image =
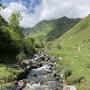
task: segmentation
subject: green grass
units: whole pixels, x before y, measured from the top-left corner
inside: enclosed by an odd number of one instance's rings
[[[58,58],[62,57],[63,59],[58,61],[57,67],[56,68],[61,71],[62,71],[63,74],[67,69],[73,70],[72,71],[72,75],[68,77],[66,81],[68,85],[69,84],[74,84],[75,81],[80,77],[84,77],[85,81],[81,83],[79,87],[77,88],[82,88],[83,86],[87,88],[83,89],[77,89],[80,90],[88,90],[89,87],[90,89],[89,85],[90,87],[90,68],[86,65],[90,65],[90,59],[89,61],[90,55],[90,54],[86,52],[80,52],[76,49],[77,50],[70,48],[72,49],[68,48],[64,48],[66,49],[58,50],[60,49],[55,49],[50,51],[52,55],[54,55],[58,57]],[[79,84],[77,83],[79,82],[75,83],[75,84]]]
[[[37,40],[38,39],[40,41],[44,39],[45,35],[53,29],[52,24],[51,22],[47,21],[43,21],[39,23],[28,31],[29,34],[30,32],[30,36],[31,36]]]
[[[47,50],[49,51],[51,55],[54,55],[58,57],[58,58],[62,57],[63,59],[58,61],[57,66],[56,68],[64,73],[67,70],[71,70],[72,72],[72,73],[69,77],[68,76],[66,80],[67,84],[75,84],[77,86],[78,90],[90,90],[90,16],[87,17],[80,22],[70,30],[62,36],[52,42],[49,42],[47,46],[45,46],[51,50]],[[61,49],[58,48],[60,45]]]
[[[14,65],[8,65],[0,64],[0,84],[3,84],[4,82],[4,84],[13,80],[15,77],[16,76],[21,72],[22,72],[22,69]]]

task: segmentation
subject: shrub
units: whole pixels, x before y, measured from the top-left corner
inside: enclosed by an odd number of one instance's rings
[[[38,48],[44,48],[45,47],[43,42],[39,43],[35,43],[35,47]]]
[[[79,84],[80,85],[83,79],[84,80],[85,80],[84,76],[74,75],[76,76],[73,75],[71,76],[66,80],[68,84],[71,84],[69,85],[74,84]]]
[[[80,78],[79,76],[76,80],[75,79],[73,83],[79,83],[79,85],[84,78],[82,75]]]
[[[65,74],[65,79],[67,79],[71,74],[72,76],[72,70],[68,69],[66,71],[65,69],[64,76]]]
[[[61,45],[58,45],[57,47],[58,49],[62,49]]]
[[[90,42],[90,40],[89,38],[87,42]]]
[[[26,55],[22,50],[18,55],[17,53],[16,59],[20,62],[28,57]]]
[[[25,37],[23,40],[23,49],[25,53],[29,56],[31,56],[35,53],[36,49],[34,48],[36,48],[35,41],[33,38],[29,37]]]
[[[90,64],[87,64],[86,67],[89,68],[90,68]]]

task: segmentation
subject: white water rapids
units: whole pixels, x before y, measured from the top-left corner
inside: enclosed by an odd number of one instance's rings
[[[43,62],[43,66],[33,69],[32,69],[27,77],[27,82],[29,83],[27,83],[25,88],[22,90],[62,90],[62,88],[60,84],[62,84],[58,81],[57,81],[55,77],[53,77],[53,70],[51,68],[51,64],[50,66],[49,62],[45,62],[44,64]],[[34,62],[35,64],[35,61]]]

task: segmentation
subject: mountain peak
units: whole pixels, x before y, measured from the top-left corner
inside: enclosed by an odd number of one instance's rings
[[[73,27],[76,23],[80,21],[81,20],[75,19],[71,19],[65,16],[63,17],[58,19],[50,20],[44,20],[42,21],[32,28],[28,29],[29,30],[23,31],[27,34],[25,35],[30,34],[33,38],[33,36],[37,38],[38,36],[41,40],[42,39],[46,41],[50,41],[53,40],[57,38],[66,32]]]

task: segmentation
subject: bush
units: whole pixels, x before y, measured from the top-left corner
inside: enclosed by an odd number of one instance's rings
[[[39,43],[35,43],[35,47],[38,48],[44,48],[45,47],[43,43],[43,42]]]
[[[86,68],[90,68],[90,64],[88,64],[87,63]]]
[[[87,42],[90,42],[90,40],[89,38]]]
[[[26,54],[22,51],[16,56],[16,59],[20,62],[25,59],[27,58]]]
[[[65,74],[65,79],[67,79],[71,74],[72,76],[72,70],[68,69],[66,71],[65,69],[64,76]]]
[[[66,80],[68,82],[66,83],[70,85],[73,84],[79,84],[80,85],[83,79],[84,80],[85,80],[84,76],[75,75],[74,77],[73,75],[71,76]]]
[[[58,45],[57,47],[58,49],[62,49],[61,45]]]
[[[23,40],[23,49],[25,53],[29,56],[31,56],[36,52],[36,48],[35,41],[33,38],[29,37],[25,37]]]

